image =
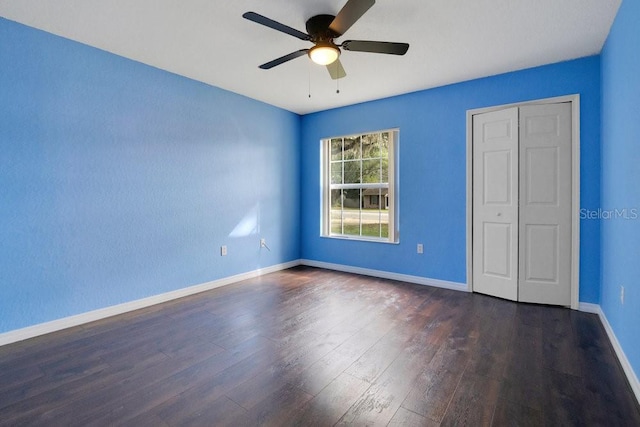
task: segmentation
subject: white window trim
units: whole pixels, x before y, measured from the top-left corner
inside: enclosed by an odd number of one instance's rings
[[[325,238],[396,244],[399,243],[398,217],[399,207],[398,187],[399,179],[398,171],[399,133],[399,128],[393,128],[346,135],[334,136],[321,139],[320,143],[321,195],[320,235]],[[388,195],[389,205],[388,209],[389,221],[387,238],[378,238],[369,236],[331,235],[330,214],[331,186],[331,165],[330,140],[336,138],[350,138],[368,134],[389,132],[389,139],[390,143],[388,165]],[[342,188],[347,189],[351,188],[355,189],[380,188],[380,183],[358,183],[354,184],[342,184]]]

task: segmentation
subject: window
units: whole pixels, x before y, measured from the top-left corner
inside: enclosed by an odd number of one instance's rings
[[[396,221],[397,201],[396,174],[397,130],[387,130],[366,134],[329,138],[322,141],[323,147],[322,166],[323,198],[322,235],[327,237],[350,238],[389,242],[397,242]]]

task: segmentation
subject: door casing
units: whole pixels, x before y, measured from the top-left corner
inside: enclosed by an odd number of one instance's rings
[[[577,310],[579,306],[579,284],[580,236],[579,232],[580,218],[580,110],[580,98],[579,94],[564,96],[530,101],[476,109],[467,111],[467,124],[466,171],[467,179],[466,192],[467,196],[466,223],[467,281],[467,288],[468,292],[473,292],[473,247],[472,243],[473,227],[473,116],[479,114],[520,106],[549,104],[571,102],[572,117],[571,170],[572,178],[571,237],[572,241],[571,266],[571,308]]]

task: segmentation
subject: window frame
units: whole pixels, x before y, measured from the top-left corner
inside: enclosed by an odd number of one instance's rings
[[[398,214],[399,210],[399,181],[398,176],[399,128],[392,128],[345,135],[334,136],[321,139],[320,143],[321,149],[320,164],[321,193],[320,236],[333,239],[342,239],[371,242],[399,244]],[[388,203],[388,230],[388,237],[379,237],[356,235],[335,234],[331,232],[331,189],[355,189],[380,188],[380,183],[331,184],[331,140],[339,138],[355,138],[373,134],[389,133],[388,164],[387,169],[388,175],[387,197]],[[360,212],[362,208],[362,191],[360,197]],[[385,196],[379,196],[380,205]]]

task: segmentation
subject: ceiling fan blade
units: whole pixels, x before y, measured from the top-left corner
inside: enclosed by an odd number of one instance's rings
[[[409,44],[405,43],[384,42],[376,41],[367,41],[349,40],[342,43],[341,47],[345,50],[350,51],[377,53],[388,54],[403,55],[409,50]]]
[[[330,64],[326,65],[326,67],[332,79],[335,80],[346,77],[346,73],[339,59],[337,59],[337,60]]]
[[[304,55],[310,50],[308,49],[303,49],[296,51],[266,63],[259,66],[259,68],[267,70],[272,68],[276,66],[291,60]]]
[[[375,4],[375,0],[348,0],[347,2],[339,12],[328,28],[339,36],[343,35],[365,12]]]
[[[298,38],[302,40],[311,40],[311,37],[307,34],[288,26],[261,15],[254,12],[247,12],[242,15],[244,18],[257,23]]]

